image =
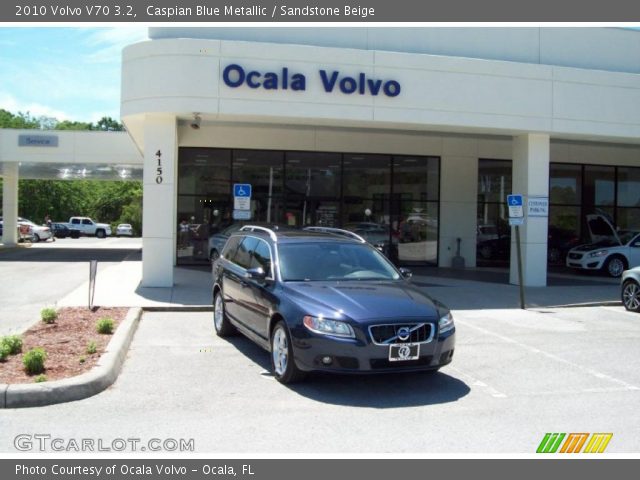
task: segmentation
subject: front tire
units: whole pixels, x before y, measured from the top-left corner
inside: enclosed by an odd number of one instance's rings
[[[213,314],[214,326],[216,333],[219,337],[225,337],[232,336],[236,331],[235,327],[230,323],[226,315],[224,307],[224,303],[221,291],[219,291],[215,294],[214,301],[214,312]]]
[[[626,310],[634,312],[640,312],[640,287],[637,283],[632,280],[627,280],[623,285],[621,297],[622,297],[622,302]]]
[[[614,278],[619,278],[622,274],[626,268],[626,264],[625,259],[617,255],[614,255],[606,261],[604,267],[604,271],[610,276]]]
[[[32,243],[38,243],[40,240],[40,238],[38,234],[34,234],[32,238]]]
[[[101,239],[106,237],[106,232],[103,230],[97,230],[96,233],[96,237]]]
[[[289,331],[283,321],[279,321],[273,329],[270,342],[271,350],[271,359],[272,369],[276,380],[283,384],[289,384],[297,382],[301,380],[305,377],[305,373],[300,370],[296,367],[293,352]]]

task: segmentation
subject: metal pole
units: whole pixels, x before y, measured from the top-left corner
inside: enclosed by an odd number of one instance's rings
[[[522,263],[521,245],[520,238],[520,230],[518,225],[515,226],[516,240],[517,257],[518,279],[519,283],[520,305],[520,309],[526,309],[525,302],[525,295],[523,282]]]

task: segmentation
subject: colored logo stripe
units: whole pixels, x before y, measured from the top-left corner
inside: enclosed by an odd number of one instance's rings
[[[591,438],[584,451],[584,453],[603,453],[613,435],[612,433],[594,433]]]
[[[564,433],[546,433],[536,452],[537,453],[556,453],[559,446],[564,438],[566,434]]]
[[[559,453],[580,453],[581,449],[584,444],[589,436],[589,433],[571,433],[567,438],[562,447]]]

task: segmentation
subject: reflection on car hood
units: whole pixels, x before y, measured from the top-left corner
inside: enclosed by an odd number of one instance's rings
[[[446,311],[444,306],[416,288],[407,282],[401,281],[344,281],[340,282],[287,282],[284,287],[288,292],[293,300],[312,315],[323,315],[333,318],[340,318],[334,313],[339,312],[356,321],[379,319],[423,318],[427,320],[434,320],[438,318],[438,309]]]
[[[600,241],[602,242],[593,243],[589,244],[581,245],[572,249],[573,251],[577,251],[582,252],[596,250],[606,248],[610,248],[619,247],[620,245],[615,242],[609,241]]]

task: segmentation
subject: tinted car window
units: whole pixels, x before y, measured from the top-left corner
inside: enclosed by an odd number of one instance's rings
[[[239,244],[243,237],[231,237],[225,244],[224,248],[221,255],[230,260],[232,260],[236,252],[237,248]]]
[[[80,224],[80,220],[78,219],[73,219],[71,223],[74,224]]]
[[[238,265],[246,269],[251,267],[251,256],[252,252],[255,248],[259,239],[252,237],[245,237],[240,244],[234,256],[232,261]]]
[[[261,267],[269,278],[271,275],[271,259],[269,247],[265,241],[259,240],[252,255],[251,268]]]
[[[398,274],[385,257],[374,249],[362,244],[327,242],[329,243],[305,243],[281,245],[279,249],[279,258],[281,273],[284,281],[324,281],[347,280],[395,280],[399,278]]]
[[[82,222],[83,225],[91,225],[92,223],[91,221],[87,219],[83,219]]]

